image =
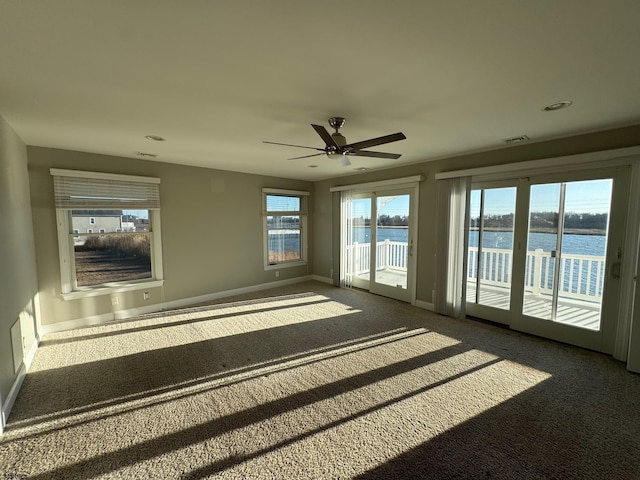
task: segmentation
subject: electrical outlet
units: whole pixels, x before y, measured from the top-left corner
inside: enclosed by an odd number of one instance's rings
[[[111,302],[112,306],[117,306],[119,304],[119,300],[117,296],[113,296],[112,298],[111,296]]]
[[[146,291],[144,292],[143,293],[143,299],[146,300],[150,299],[150,292]]]
[[[279,271],[276,271],[275,274],[275,278],[279,278]]]

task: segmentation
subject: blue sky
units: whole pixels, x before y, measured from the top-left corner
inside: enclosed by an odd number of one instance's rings
[[[404,216],[409,214],[409,195],[393,196],[388,196],[380,195],[377,200],[382,200],[383,205],[378,210],[378,215],[389,215],[391,218],[397,215]],[[369,218],[370,214],[370,208],[371,204],[369,199],[353,199],[353,213],[354,217],[360,217]]]
[[[605,213],[609,210],[612,186],[612,179],[594,180],[567,183],[565,195],[565,213]],[[532,211],[557,211],[559,204],[560,184],[542,184],[532,185],[530,198]],[[515,187],[493,189],[485,191],[485,214],[506,214],[512,212],[515,206]],[[472,205],[471,216],[477,216],[479,212],[479,191],[473,191],[472,196]]]
[[[148,210],[123,210],[123,214],[126,215],[134,215],[140,218],[144,218],[144,219],[148,218]]]
[[[565,196],[566,200],[565,209],[566,213],[605,213],[609,210],[612,186],[612,179],[594,180],[567,183]],[[538,184],[531,187],[531,203],[533,211],[557,211],[559,202],[560,184]],[[485,194],[485,214],[506,214],[514,211],[515,205],[515,187],[488,190]],[[381,208],[379,213],[391,216],[400,215],[408,215],[409,199],[408,195],[394,197],[391,201]],[[368,218],[370,207],[369,199],[354,199],[354,216]],[[479,215],[479,191],[472,192],[472,205],[471,216]]]

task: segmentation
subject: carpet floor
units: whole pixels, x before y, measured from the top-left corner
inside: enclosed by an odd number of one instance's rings
[[[476,321],[451,319],[396,301],[355,290],[339,289],[315,281],[221,300],[211,304],[150,315],[46,336],[37,352],[0,441],[0,478],[59,479],[178,479],[228,478],[249,479],[640,479],[640,376],[626,372],[624,365],[604,355],[533,337]]]

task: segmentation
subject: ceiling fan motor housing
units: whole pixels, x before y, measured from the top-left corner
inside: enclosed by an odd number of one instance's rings
[[[331,134],[331,135],[335,142],[338,146],[344,146],[347,144],[346,139],[341,133],[337,132],[336,132]]]

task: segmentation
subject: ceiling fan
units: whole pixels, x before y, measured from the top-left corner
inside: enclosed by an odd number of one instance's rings
[[[328,121],[330,126],[336,130],[331,135],[323,126],[312,124],[311,125],[325,143],[325,148],[319,148],[266,141],[262,142],[264,143],[310,149],[320,151],[320,153],[290,158],[292,160],[322,155],[327,155],[327,157],[338,160],[344,166],[349,166],[351,163],[347,157],[352,155],[357,156],[391,159],[397,159],[402,155],[398,154],[363,150],[367,148],[406,139],[406,136],[400,132],[363,141],[347,144],[346,139],[338,130],[347,122],[344,117],[331,117]]]

